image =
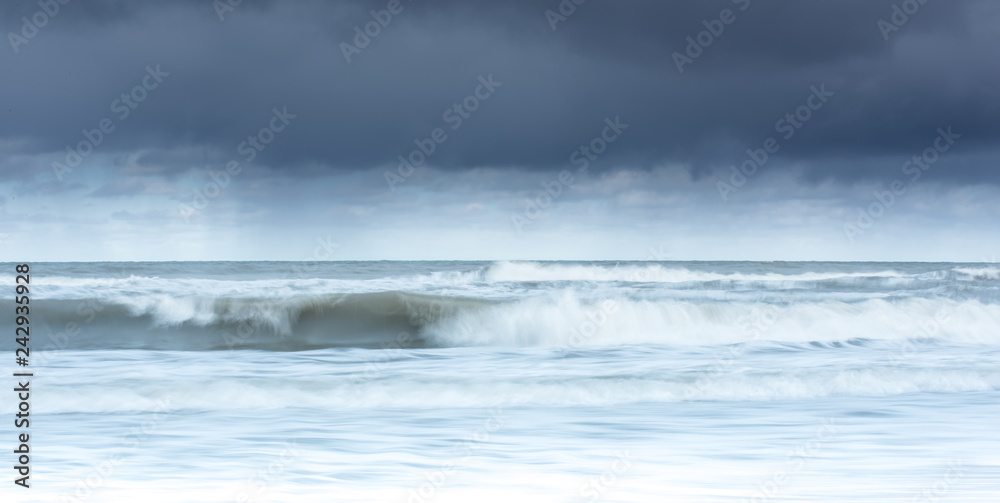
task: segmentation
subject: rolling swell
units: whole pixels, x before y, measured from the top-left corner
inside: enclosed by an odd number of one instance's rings
[[[37,349],[127,349],[194,350],[255,349],[289,351],[334,347],[381,347],[388,343],[405,347],[434,346],[420,335],[425,326],[462,309],[470,309],[488,303],[482,300],[440,297],[398,292],[381,293],[309,295],[286,298],[195,297],[147,296],[111,299],[38,299],[31,306],[37,314],[32,321]],[[15,309],[11,301],[1,301],[0,324],[14,321],[2,319]],[[5,340],[1,344],[13,349],[13,345]]]
[[[730,300],[692,299],[654,299],[632,296],[618,292],[586,295],[569,288],[514,300],[493,300],[396,292],[306,295],[268,298],[151,295],[85,300],[39,299],[33,303],[33,332],[38,349],[122,349],[201,350],[248,349],[291,351],[336,347],[378,348],[382,347],[529,346],[569,348],[626,345],[724,345],[760,341],[795,343],[842,341],[856,339],[888,340],[937,339],[967,344],[1000,343],[1000,305],[972,300],[914,297],[857,301],[819,300],[764,303]],[[14,305],[5,300],[0,310],[12,314]]]

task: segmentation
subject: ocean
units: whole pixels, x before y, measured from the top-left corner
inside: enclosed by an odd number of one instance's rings
[[[912,263],[673,262],[106,262],[98,263],[31,263],[31,489],[12,485],[17,471],[7,467],[2,501],[187,502],[530,502],[999,501],[1000,497],[1000,266],[990,264]],[[8,388],[16,386],[14,264],[3,264],[0,275],[9,292],[0,302],[0,324],[12,334],[0,340]],[[3,446],[15,446],[17,402],[7,390],[1,403]]]

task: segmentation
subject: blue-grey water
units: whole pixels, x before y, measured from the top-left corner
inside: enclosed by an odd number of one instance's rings
[[[159,263],[37,263],[31,265],[31,463],[31,490],[16,487],[9,467],[0,497],[4,501],[184,502],[299,501],[417,502],[750,501],[1000,501],[1000,267],[992,264],[615,262],[163,262]],[[13,445],[15,403],[9,390],[2,402],[2,445]],[[14,293],[0,300],[0,326],[14,328]],[[7,377],[15,372],[13,336],[0,339]],[[14,264],[3,264],[2,282],[13,292]]]

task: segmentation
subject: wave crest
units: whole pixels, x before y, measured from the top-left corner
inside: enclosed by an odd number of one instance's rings
[[[569,289],[519,300],[490,300],[391,292],[364,294],[304,295],[290,298],[174,297],[161,295],[77,301],[59,300],[35,301],[46,314],[36,322],[51,332],[57,348],[126,348],[191,350],[241,348],[296,350],[329,347],[377,347],[398,342],[400,333],[405,333],[408,346],[446,347],[455,346],[535,346],[568,348],[590,346],[639,345],[720,345],[762,340],[784,342],[841,341],[860,338],[897,340],[920,338],[936,338],[967,343],[1000,343],[1000,305],[940,298],[875,299],[856,302],[829,300],[805,302],[759,303],[724,300],[639,299],[625,296],[587,297]],[[13,313],[11,301],[1,301],[3,313]],[[78,327],[71,334],[70,323]]]

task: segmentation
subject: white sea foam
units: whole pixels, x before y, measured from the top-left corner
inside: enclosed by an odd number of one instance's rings
[[[902,278],[908,275],[893,271],[861,272],[804,272],[792,274],[766,273],[758,274],[694,271],[687,268],[657,264],[647,264],[639,265],[631,264],[618,266],[600,265],[553,264],[530,262],[498,262],[489,267],[485,276],[492,281],[602,281],[679,283],[694,282],[727,281],[765,282],[770,281],[816,281],[845,278]]]
[[[959,268],[955,268],[954,271],[962,275],[961,279],[972,280],[1000,280],[1000,268],[992,267],[972,268],[963,267]]]
[[[857,479],[848,492],[858,501],[912,500],[944,474],[942,452],[961,461],[964,471],[951,500],[992,501],[996,488],[994,435],[1000,382],[1000,286],[993,266],[944,264],[632,263],[325,263],[303,268],[316,273],[285,277],[298,263],[54,264],[32,266],[31,453],[41,469],[31,480],[40,500],[133,501],[138,498],[169,501],[328,500],[331,486],[342,501],[532,501],[569,501],[600,481],[600,501],[736,501],[757,493],[793,500],[838,500],[829,488]],[[628,470],[612,473],[614,452],[627,449],[634,457]],[[0,299],[0,325],[14,326],[12,298]],[[18,400],[0,400],[0,415],[12,418]],[[816,437],[819,427],[836,425],[833,437]],[[14,338],[0,339],[0,350],[13,354]],[[282,459],[285,442],[297,445],[298,454]],[[874,470],[884,476],[869,481],[857,474]],[[47,453],[58,453],[61,463],[44,463]],[[395,344],[401,331],[411,335],[407,345]],[[18,371],[11,357],[5,375]],[[502,424],[484,429],[497,414]],[[733,480],[723,489],[720,473]]]
[[[426,326],[426,336],[442,345],[486,345],[515,346],[535,345],[569,347],[626,344],[668,344],[705,345],[728,344],[760,340],[791,342],[844,340],[858,338],[885,339],[935,338],[974,343],[1000,343],[1000,306],[972,301],[914,298],[893,301],[877,300],[850,303],[836,301],[777,304],[721,302],[651,301],[624,299],[608,299],[597,302],[583,302],[569,291],[555,297],[539,297],[462,311]]]
[[[438,409],[510,406],[605,406],[644,403],[670,403],[695,400],[726,401],[763,401],[811,399],[838,396],[880,397],[912,393],[950,393],[1000,390],[1000,370],[920,369],[874,367],[868,368],[765,370],[712,373],[677,373],[664,370],[657,375],[577,376],[489,375],[485,373],[460,377],[445,372],[438,376],[399,374],[391,371],[370,380],[358,380],[360,374],[288,379],[277,376],[265,379],[247,377],[203,376],[195,380],[177,377],[160,381],[144,380],[142,384],[118,387],[116,393],[108,394],[106,385],[39,386],[37,407],[48,412],[119,412],[156,410],[168,402],[170,410],[257,410],[307,406],[324,410],[397,408],[402,409]]]
[[[141,275],[106,278],[76,277],[68,274],[38,275],[32,282],[32,300],[47,301],[45,322],[56,332],[93,314],[93,333],[70,341],[68,348],[128,347],[151,349],[218,349],[220,333],[256,332],[239,341],[244,348],[293,349],[358,345],[377,346],[404,330],[413,334],[417,346],[518,346],[577,347],[654,344],[711,345],[763,340],[786,342],[932,338],[967,343],[1000,342],[1000,308],[993,279],[1000,270],[990,267],[900,265],[855,267],[843,264],[798,264],[773,267],[757,264],[679,266],[659,263],[598,264],[518,262],[498,262],[437,271],[410,265],[405,267],[369,266],[365,278],[258,278],[246,272],[182,278]],[[283,338],[279,345],[271,338],[261,345],[260,329]]]
[[[78,313],[95,311],[93,330],[71,341],[69,347],[130,347],[152,349],[212,349],[222,342],[211,334],[244,332],[254,337],[241,337],[241,347],[279,349],[380,344],[393,339],[400,330],[413,334],[411,344],[435,346],[534,346],[566,348],[625,345],[721,345],[753,341],[804,342],[813,341],[939,339],[961,343],[1000,344],[1000,304],[934,297],[879,298],[856,301],[799,299],[789,294],[784,301],[752,302],[744,300],[647,298],[620,291],[578,291],[569,287],[515,300],[494,300],[388,292],[361,294],[302,295],[287,297],[259,298],[152,295],[122,296],[79,308],[76,301],[51,301],[47,308],[49,322],[79,321]],[[181,336],[195,329],[203,330],[186,338]],[[274,335],[280,336],[281,343],[275,347]]]

